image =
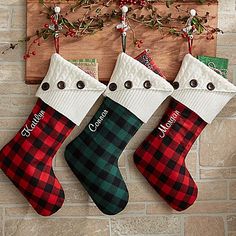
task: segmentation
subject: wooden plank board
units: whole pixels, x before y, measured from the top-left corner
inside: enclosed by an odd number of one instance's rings
[[[99,80],[103,82],[108,82],[115,64],[117,57],[121,50],[121,43],[120,34],[115,29],[117,21],[96,34],[85,37],[79,41],[75,39],[62,37],[61,42],[60,53],[65,59],[96,58],[99,64]],[[127,48],[127,54],[134,57],[138,55],[143,49],[147,48],[151,50],[151,54],[158,65],[164,72],[168,80],[173,80],[178,72],[182,60],[184,56],[188,51],[186,41],[179,37],[169,36],[163,37],[160,32],[151,30],[139,25],[134,27],[138,38],[143,39],[144,43],[142,49],[138,49],[133,46],[132,37],[131,33],[128,33]],[[54,52],[53,40],[49,40],[43,43],[37,50],[37,56],[30,58],[26,64],[26,84],[36,84],[41,82],[47,71],[49,64],[50,55]],[[48,21],[43,16],[39,14],[41,7],[37,0],[27,0],[27,35],[30,36],[38,29],[42,27]],[[205,36],[196,36],[196,40],[194,41],[193,54],[196,55],[202,55],[215,56],[216,52],[216,38],[210,41],[206,40]],[[188,1],[188,3],[181,3],[185,9],[196,9],[201,16],[208,12],[215,17],[208,22],[212,27],[217,27],[218,11],[218,3],[201,5]],[[171,11],[163,5],[158,5],[158,10],[161,12],[166,12]],[[72,20],[80,14],[79,11],[73,14]],[[62,9],[66,6],[61,2],[60,6]],[[178,13],[173,11],[171,7],[173,16]]]

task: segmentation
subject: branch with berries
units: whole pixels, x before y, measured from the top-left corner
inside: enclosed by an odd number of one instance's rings
[[[21,44],[27,42],[28,44],[27,50],[24,56],[24,60],[36,55],[36,49],[46,40],[53,39],[56,51],[59,52],[59,37],[70,37],[78,40],[84,37],[95,33],[102,30],[109,25],[121,20],[122,16],[121,7],[125,5],[128,6],[128,10],[126,18],[128,27],[133,35],[133,42],[136,47],[141,48],[143,43],[143,39],[139,39],[134,29],[136,25],[142,25],[151,30],[157,30],[165,37],[166,35],[179,36],[187,39],[192,38],[194,34],[203,35],[209,40],[214,39],[214,35],[218,33],[224,33],[218,28],[211,27],[208,23],[210,19],[215,18],[208,12],[201,16],[196,13],[195,11],[193,15],[186,10],[182,9],[181,2],[185,2],[185,0],[121,0],[79,0],[69,1],[65,0],[58,1],[63,3],[67,2],[68,5],[61,11],[60,7],[56,6],[54,3],[50,4],[50,1],[39,0],[39,2],[42,6],[42,13],[48,21],[30,37],[9,45],[2,53],[4,54],[8,51],[16,48]],[[171,13],[165,15],[158,12],[158,3],[165,4],[168,8],[176,2],[173,9],[180,13],[178,17],[173,17]],[[68,19],[70,14],[74,14],[82,8],[84,13],[80,18],[75,21],[71,21]],[[206,3],[210,4],[216,2],[216,0],[195,0],[198,4]]]

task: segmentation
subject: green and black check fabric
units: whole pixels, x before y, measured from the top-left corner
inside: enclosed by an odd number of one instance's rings
[[[143,122],[132,113],[124,107],[107,97],[83,132],[66,147],[65,154],[66,161],[74,173],[80,181],[98,207],[103,213],[110,215],[116,214],[122,211],[128,203],[129,194],[118,167],[118,160],[122,152],[130,140],[138,130],[143,123]]]

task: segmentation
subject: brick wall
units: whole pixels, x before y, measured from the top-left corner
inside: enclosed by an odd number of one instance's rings
[[[54,164],[56,173],[64,188],[66,195],[66,200],[62,209],[52,217],[44,218],[37,216],[32,209],[4,175],[0,171],[0,235],[33,236],[41,235],[74,236],[97,235],[101,236],[112,235],[126,235],[201,236],[236,236],[236,147],[235,143],[236,137],[236,99],[233,99],[221,113],[213,123],[206,128],[200,138],[196,141],[187,158],[187,165],[199,186],[199,197],[194,206],[182,213],[172,211],[149,186],[135,168],[132,162],[132,154],[135,149],[144,138],[156,125],[167,104],[163,104],[153,117],[135,136],[122,155],[119,164],[123,175],[127,183],[130,194],[130,201],[124,212],[114,217],[109,217],[102,215],[92,202],[78,181],[73,176],[63,158],[63,148],[86,124],[93,113],[92,110],[83,123],[66,142],[57,154]],[[25,86],[24,81],[24,63],[21,59],[24,49],[9,52],[6,56],[0,55],[0,148],[4,145],[19,129],[30,112],[35,102],[34,94],[38,86]],[[217,56],[230,58],[230,80],[236,84],[236,4],[235,0],[221,0],[219,8],[219,25],[226,33],[218,38]],[[25,0],[0,0],[0,49],[8,43],[24,36],[25,32]]]

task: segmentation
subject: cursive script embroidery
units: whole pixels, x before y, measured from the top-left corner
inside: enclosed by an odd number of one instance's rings
[[[163,125],[164,124],[160,124],[158,128],[161,132],[162,133],[158,136],[161,138],[164,138],[166,134],[166,133],[172,126],[176,121],[177,117],[180,116],[181,113],[177,110],[175,110],[171,115],[169,120]]]
[[[40,120],[44,118],[44,115],[45,113],[42,109],[38,114],[34,114],[34,118],[33,118],[31,123],[28,127],[28,125],[25,125],[25,126],[21,132],[21,135],[24,137],[28,137],[32,134],[31,133],[35,128],[38,124]]]
[[[97,121],[93,124],[89,124],[89,126],[88,126],[91,132],[96,132],[98,127],[101,125],[105,117],[107,116],[108,112],[107,110],[104,110],[99,117]]]

